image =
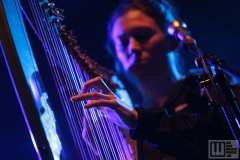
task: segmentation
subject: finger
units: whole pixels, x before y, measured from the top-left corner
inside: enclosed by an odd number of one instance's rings
[[[111,108],[115,105],[114,102],[115,101],[108,100],[104,100],[100,99],[102,100],[93,100],[90,102],[84,105],[84,107],[88,109],[89,108],[98,107],[102,107],[102,106]]]
[[[84,84],[81,89],[81,93],[85,93],[89,91],[89,90],[93,88],[98,92],[100,92],[101,88],[105,86],[98,86],[101,85],[101,77],[97,77],[95,78],[94,78],[84,83]]]
[[[101,77],[97,77],[95,78],[90,80],[84,83],[84,84],[81,89],[81,93],[85,93],[89,91],[90,89],[94,88],[97,92],[108,93],[109,91],[111,92],[107,85],[104,82]]]
[[[101,99],[108,100],[111,98],[107,95],[96,92],[91,92],[89,93],[85,93],[73,96],[72,98],[71,96],[71,100],[75,102],[77,101],[86,100],[99,100]]]

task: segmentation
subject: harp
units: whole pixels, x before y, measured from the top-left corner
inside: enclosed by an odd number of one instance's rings
[[[35,33],[40,41],[46,54],[46,58],[53,74],[49,81],[54,82],[54,85],[50,85],[50,89],[45,88],[47,84],[42,82],[42,77],[39,72],[36,58],[37,56],[31,46],[26,29],[23,18],[24,13],[19,0],[0,0],[0,17],[1,21],[0,28],[0,47],[3,54],[11,76],[12,80],[28,129],[34,145],[38,158],[43,160],[56,159],[84,159],[106,159],[117,160],[136,159],[130,146],[129,140],[123,130],[110,121],[100,112],[94,109],[88,110],[84,110],[82,106],[85,102],[80,102],[75,104],[70,101],[70,97],[78,93],[83,83],[90,78],[99,75],[105,78],[111,86],[111,82],[105,74],[113,74],[97,65],[80,50],[73,35],[61,25],[62,17],[61,10],[57,8],[46,0],[29,0],[29,10],[32,11],[35,22],[32,28],[37,30]],[[71,51],[73,56],[68,56]],[[59,94],[53,98],[50,96]]]

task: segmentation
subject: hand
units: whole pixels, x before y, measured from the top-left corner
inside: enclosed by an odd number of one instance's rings
[[[77,101],[86,100],[92,100],[88,103],[83,106],[87,109],[95,107],[103,111],[103,113],[107,114],[108,118],[121,127],[123,127],[129,129],[133,129],[135,126],[137,122],[138,114],[135,109],[131,107],[128,105],[114,94],[108,87],[104,82],[101,77],[97,77],[95,78],[90,80],[86,82],[83,86],[79,95],[74,95],[76,96],[71,97],[71,100],[75,102]],[[97,92],[87,92],[91,89],[93,89]],[[109,110],[111,111],[113,112],[109,112]],[[114,114],[111,113],[116,113]]]

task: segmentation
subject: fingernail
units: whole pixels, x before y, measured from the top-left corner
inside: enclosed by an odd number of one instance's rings
[[[75,97],[74,96],[70,98],[71,101],[75,101]]]

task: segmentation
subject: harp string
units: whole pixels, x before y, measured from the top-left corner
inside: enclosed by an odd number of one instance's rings
[[[111,132],[109,131],[114,131],[114,130],[107,128],[113,126],[110,124],[112,124],[109,120],[105,118],[103,120],[103,116],[102,113],[97,110],[91,110],[93,111],[89,114],[93,116],[92,118],[94,121],[98,121],[100,125],[96,124],[98,130],[99,130],[98,132],[102,133],[102,131],[106,131]],[[116,146],[120,145],[117,143],[109,143],[105,144],[105,143],[101,141],[101,143],[104,143],[103,147],[104,146],[106,145],[107,149],[107,151],[109,151],[114,155],[112,155],[113,157],[112,158],[116,157],[116,154],[113,153],[116,153]],[[105,135],[101,135],[101,137],[103,136],[103,139],[107,139],[107,142],[116,142],[112,140],[111,136],[105,134]],[[114,137],[115,137],[115,134],[111,135]],[[107,126],[106,124],[107,122]],[[119,153],[121,153],[120,151]]]
[[[78,78],[80,79],[78,79],[81,84],[81,87],[84,83],[84,80],[85,82],[88,78],[89,79],[87,75],[80,71],[82,70],[80,69],[78,64],[74,63],[74,65],[80,75],[81,75],[82,79]],[[91,141],[100,141],[96,138],[99,137],[91,130],[90,130],[91,132],[90,133],[86,131],[87,130],[83,128],[83,133],[88,134],[91,139]],[[94,124],[94,122],[90,122],[88,121],[93,119],[87,115],[89,115],[92,113],[89,113],[91,111],[84,110],[84,112],[89,112],[87,113],[85,113],[83,117],[84,119],[84,123],[86,126],[86,123],[90,124]],[[99,143],[94,143],[96,144],[96,147],[99,151],[101,148],[100,146]],[[82,105],[82,106],[86,103],[82,102],[81,101]],[[78,108],[80,107],[76,106],[77,109],[80,109]],[[82,123],[80,119],[79,123]],[[85,137],[83,134],[83,139]],[[82,135],[82,134],[79,133],[79,135]],[[101,153],[96,153],[99,154]],[[87,120],[88,122],[86,122]]]
[[[55,77],[55,81],[58,85],[59,86],[64,86],[64,84],[68,84],[61,81],[58,79],[61,79],[61,70],[59,73],[58,69],[59,68],[54,66],[58,66],[58,64],[55,58],[52,54],[55,52],[52,50],[51,44],[50,44],[48,39],[47,38],[49,33],[47,33],[49,26],[45,27],[41,22],[44,18],[44,14],[38,13],[39,9],[37,8],[33,8],[35,9],[31,9],[36,12],[35,13],[36,17],[39,22],[38,24],[40,24],[39,26],[41,34],[45,42],[45,49],[48,51],[49,55],[47,56],[50,63],[53,67],[51,67],[51,68],[56,75]],[[83,145],[80,143],[77,144],[80,145],[79,149],[81,150],[83,148],[85,149],[80,152],[82,153],[81,154],[85,153],[84,150],[88,150],[88,153],[91,153],[89,149],[86,147],[84,148]],[[74,129],[76,130],[72,130],[72,133],[76,135],[82,135],[77,133],[78,130],[82,130],[78,128]],[[75,121],[71,118],[67,120],[70,120],[69,124],[76,126]],[[66,107],[67,110],[69,110],[65,113],[70,113],[71,116],[72,114],[71,107]],[[33,6],[34,7],[40,6],[39,5],[35,3]],[[66,94],[66,92],[62,92],[61,94]],[[70,97],[69,95],[65,95],[65,97]],[[64,101],[63,104],[67,102],[68,101]],[[69,104],[68,104],[65,106],[69,106]],[[79,136],[78,139],[81,139]],[[45,21],[46,23],[48,22],[46,21]],[[66,63],[62,64],[65,65],[65,64]],[[84,156],[85,158],[87,157],[85,156]],[[55,46],[54,44],[53,47]],[[57,42],[56,44],[58,44]],[[80,122],[79,124],[81,124]]]
[[[73,106],[67,105],[69,106],[69,110],[72,110],[72,112],[75,118],[74,117],[74,121],[77,121],[76,125],[77,124],[81,124],[79,126],[77,125],[76,127],[74,126],[71,127],[77,132],[75,136],[78,136],[79,140],[81,140],[79,136],[77,135],[82,135],[78,132],[83,130],[84,126],[82,126],[82,122],[81,117],[84,117],[85,115],[86,114],[81,114],[82,110],[82,105],[78,105],[71,107]],[[71,83],[72,84],[76,85],[72,88],[76,88],[80,89],[77,81],[73,82],[71,80],[72,77],[66,76],[67,77],[62,80],[66,80],[62,83],[66,83],[68,89],[72,87]],[[66,57],[58,56],[61,61],[60,63],[62,64],[63,63],[65,64],[64,67],[67,68],[73,65],[66,65],[68,62],[69,64],[69,57],[67,53],[67,52],[62,55]],[[74,91],[71,89],[69,90],[71,91],[66,93],[70,93],[66,95],[68,96],[64,96],[62,97],[66,100],[64,101],[69,101],[69,97],[72,95],[77,94],[72,92]],[[88,141],[90,141],[89,145],[94,143],[90,140],[90,136],[88,132],[87,132],[86,136],[88,137]],[[72,71],[71,74],[76,76],[79,74],[74,74]],[[80,144],[78,140],[78,145],[82,146],[81,143]],[[97,156],[99,154],[95,152],[94,152]],[[89,153],[90,149],[88,148],[87,148]],[[83,78],[81,77],[77,78],[79,79]],[[73,68],[69,68],[72,70],[73,70]],[[59,81],[61,80],[63,79],[59,79]],[[65,51],[67,50],[65,49],[64,49]],[[82,85],[83,84],[79,85],[82,86]],[[65,73],[64,75],[66,75]],[[61,44],[61,41],[60,42]],[[95,141],[96,143],[96,140]]]
[[[30,0],[31,2],[34,13],[36,15],[35,20],[38,25],[38,29],[41,34],[41,38],[44,43],[45,50],[47,51],[47,59],[51,65],[51,69],[54,74],[54,80],[58,87],[58,91],[60,95],[68,121],[72,133],[78,148],[83,159],[93,159],[97,157],[101,159],[131,159],[129,152],[129,148],[117,126],[111,122],[98,110],[92,109],[87,110],[83,109],[84,102],[73,103],[68,99],[73,95],[78,94],[80,90],[83,83],[90,79],[86,72],[82,71],[81,69],[74,59],[68,55],[68,52],[66,48],[62,43],[61,39],[60,39],[57,27],[55,23],[53,28],[51,21],[44,20],[46,15],[44,9],[39,9],[38,4],[32,0]],[[86,145],[86,139],[90,144]],[[114,134],[108,134],[112,132]],[[85,124],[82,122],[86,122]]]
[[[48,117],[51,118],[52,116],[51,115],[52,115],[52,111],[47,109],[46,104],[44,105],[46,109],[45,111],[47,111],[47,112],[49,116]],[[54,121],[55,121],[55,119],[50,121],[54,123],[48,123],[48,124],[52,124],[53,126],[52,128],[55,128],[54,125],[55,124]],[[55,158],[58,159],[56,158],[56,154],[54,154],[54,156]],[[56,140],[55,140],[55,144],[56,144]],[[50,47],[47,47],[45,49]],[[41,116],[41,118],[43,117]],[[42,40],[42,39],[39,39]],[[37,11],[37,10],[36,10]],[[46,102],[46,101],[45,101]],[[44,113],[45,113],[45,112]],[[46,115],[46,114],[45,114]]]
[[[85,134],[89,135],[89,137],[91,137],[91,138],[90,142],[93,138],[95,142],[97,142],[99,143],[96,143],[96,147],[97,147],[99,151],[101,148],[99,144],[100,143],[103,141],[98,142],[100,141],[98,140],[100,139],[96,138],[100,136],[96,134],[98,133],[97,132],[91,129],[90,131],[89,129],[90,132],[85,132]],[[79,78],[79,82],[81,82],[81,87],[84,83],[83,78],[85,81],[89,79],[89,77],[85,74],[83,74],[79,67],[74,61],[73,59],[73,64],[76,66],[74,67],[79,69],[77,70],[79,74],[79,76],[80,74],[82,78],[83,79]],[[84,118],[85,116],[84,121],[86,125],[86,123],[90,124],[94,124],[96,122],[94,122],[92,117],[88,116],[89,115],[93,113],[88,113],[91,111],[84,110],[85,114],[84,112]],[[77,114],[78,120],[79,120],[78,123],[82,124],[80,117],[82,117],[81,115]],[[79,110],[79,108],[80,107],[76,106],[76,110]],[[84,105],[83,101],[82,103],[82,107]],[[90,119],[90,122],[86,122],[87,120],[89,121]],[[101,132],[98,131],[100,135]],[[92,142],[90,145],[90,147],[92,143],[93,144]],[[79,135],[81,135],[80,132]],[[78,113],[77,111],[76,113]],[[84,130],[84,128],[82,129]],[[99,154],[98,152],[97,154]],[[86,128],[85,130],[86,131]]]

